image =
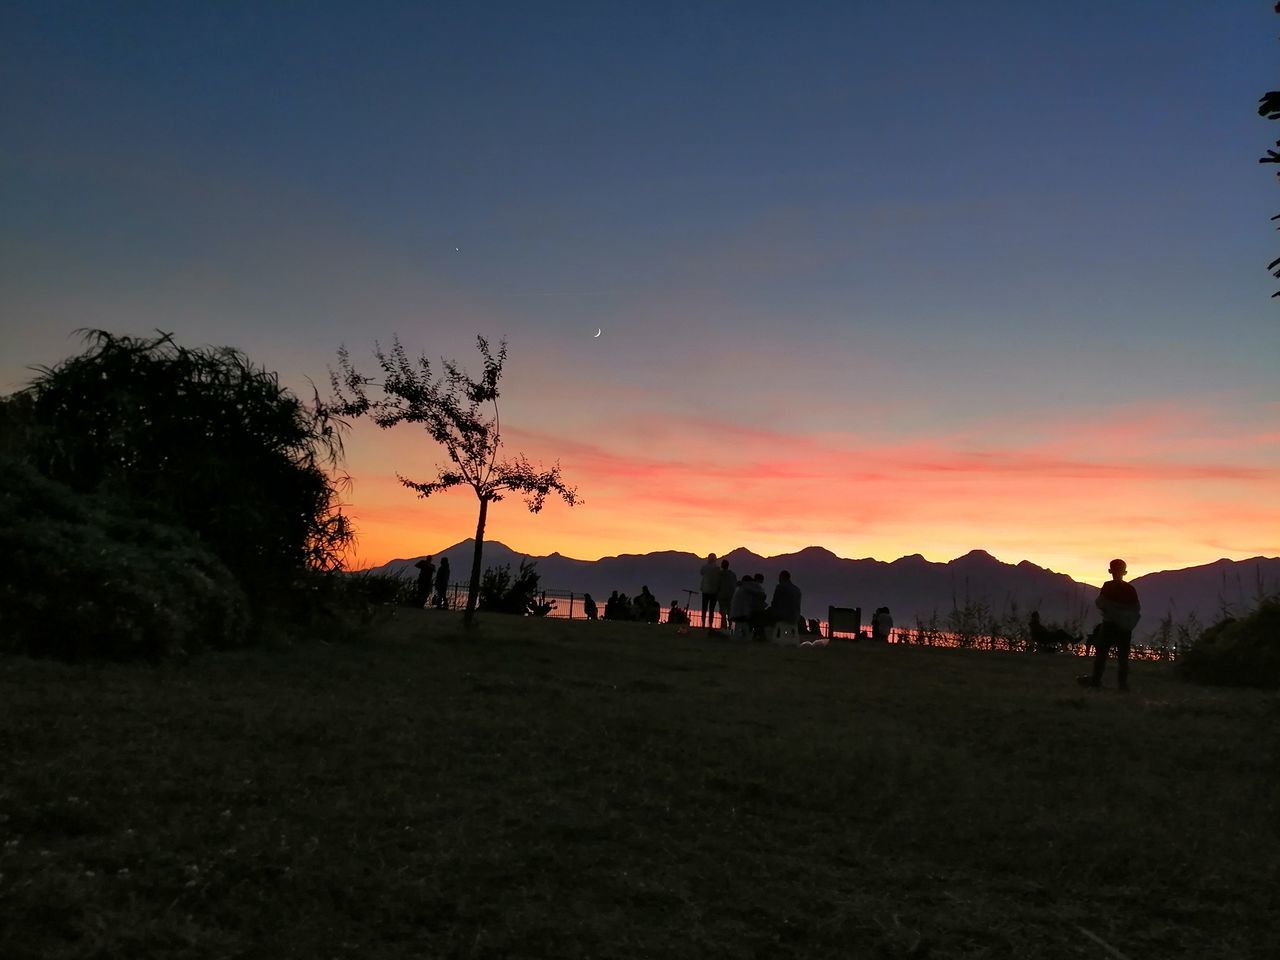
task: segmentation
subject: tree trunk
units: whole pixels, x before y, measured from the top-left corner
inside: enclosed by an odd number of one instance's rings
[[[480,588],[482,568],[482,555],[484,535],[487,516],[488,498],[481,496],[479,514],[474,543],[474,551],[467,602],[464,615],[464,627],[468,629],[472,626]]]

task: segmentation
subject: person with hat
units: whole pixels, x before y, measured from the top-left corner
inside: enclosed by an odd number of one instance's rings
[[[1140,602],[1135,588],[1124,580],[1127,573],[1127,563],[1121,559],[1113,559],[1108,567],[1112,579],[1103,584],[1095,603],[1102,615],[1092,672],[1077,678],[1080,685],[1099,688],[1110,649],[1116,647],[1118,660],[1117,677],[1119,691],[1128,692],[1128,664],[1132,632],[1141,617]]]

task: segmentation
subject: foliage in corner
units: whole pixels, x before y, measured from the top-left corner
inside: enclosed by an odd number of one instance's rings
[[[1258,109],[1258,114],[1270,120],[1280,119],[1280,91],[1269,91],[1260,98]],[[1266,156],[1259,158],[1259,163],[1280,163],[1280,152],[1268,148]],[[1276,279],[1280,279],[1280,256],[1269,263],[1268,268]],[[1272,221],[1280,220],[1280,213],[1271,217]],[[1280,14],[1280,3],[1275,3],[1275,11]],[[1280,291],[1273,293],[1272,297],[1280,297]],[[1280,148],[1280,140],[1276,140],[1275,146]]]
[[[228,569],[193,534],[181,528],[137,517],[128,504],[104,495],[77,493],[21,462],[0,460],[6,481],[0,489],[0,549],[9,571],[0,583],[0,652],[78,659],[91,656],[113,658],[156,657],[208,647],[219,648],[238,646],[246,640],[249,617],[245,594]]]
[[[389,353],[375,343],[375,355],[382,375],[377,379],[363,376],[355,368],[345,347],[338,349],[339,371],[330,371],[336,413],[349,418],[369,417],[382,429],[405,423],[419,424],[433,441],[443,447],[449,460],[431,481],[417,481],[397,475],[402,484],[424,498],[458,486],[470,486],[478,501],[479,509],[465,620],[470,626],[481,592],[482,552],[489,503],[501,501],[509,492],[523,495],[530,512],[539,513],[552,492],[572,507],[580,502],[575,489],[564,482],[558,462],[549,469],[534,466],[522,455],[499,460],[502,443],[498,405],[499,386],[507,353],[504,341],[494,353],[485,337],[476,337],[484,368],[477,380],[451,360],[441,360],[442,373],[437,373],[425,354],[411,361],[397,337]]]
[[[52,367],[39,368],[31,385],[0,403],[0,450],[77,492],[127,502],[133,513],[189,530],[230,569],[254,599],[270,599],[302,572],[337,569],[354,535],[348,520],[339,510],[337,469],[342,451],[339,431],[343,424],[318,399],[309,405],[280,385],[277,375],[253,364],[243,353],[229,347],[191,349],[177,344],[169,333],[139,338],[94,330],[85,332],[87,350]]]
[[[1253,612],[1241,618],[1227,618],[1206,629],[1199,638],[1175,663],[1175,670],[1180,677],[1191,682],[1214,685],[1258,687],[1273,689],[1280,687],[1280,597],[1271,597],[1263,600]]]

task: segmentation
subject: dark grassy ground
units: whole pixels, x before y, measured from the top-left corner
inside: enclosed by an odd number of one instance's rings
[[[833,956],[1227,958],[1280,956],[1280,714],[1274,695],[1184,687],[1160,664],[1136,664],[1131,696],[1081,691],[1072,681],[1082,662],[1066,658],[846,644],[816,651],[737,645],[655,627],[489,618],[475,639],[461,640],[452,615],[403,612],[364,646],[320,646],[209,656],[159,667],[0,661],[0,958]]]

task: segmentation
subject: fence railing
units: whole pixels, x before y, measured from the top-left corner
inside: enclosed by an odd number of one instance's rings
[[[1028,634],[995,631],[962,633],[924,626],[911,627],[896,627],[891,630],[887,642],[892,645],[923,646],[956,649],[968,649],[1022,653],[1038,652],[1031,648]],[[539,605],[549,607],[542,616],[557,619],[587,620],[586,593],[560,589],[548,589],[539,592],[535,599]],[[1178,647],[1147,643],[1133,643],[1130,652],[1131,659],[1153,661],[1172,661],[1178,656]],[[449,586],[443,605],[445,609],[460,610],[465,609],[469,588],[467,583],[454,583]],[[1087,639],[1040,652],[1060,652],[1082,657],[1093,655],[1094,651]],[[687,609],[681,606],[680,611],[688,616],[688,628],[702,630],[705,626],[700,609]],[[597,609],[597,619],[605,620],[606,599],[592,597]],[[818,618],[816,625],[823,638],[831,635],[828,620]],[[672,610],[660,606],[656,623],[667,624]],[[712,627],[728,631],[729,626],[717,612],[713,617]],[[859,631],[859,639],[870,640],[869,626]]]

